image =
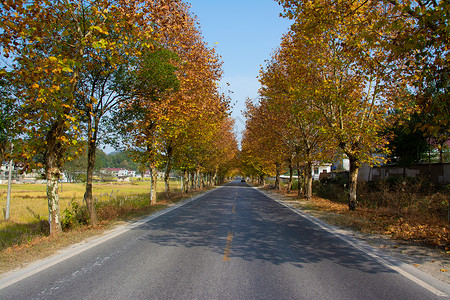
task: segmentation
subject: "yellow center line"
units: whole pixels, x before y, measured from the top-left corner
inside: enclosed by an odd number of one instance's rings
[[[236,207],[237,203],[235,203],[232,209],[232,212],[234,215]],[[236,191],[236,194],[234,198],[234,202],[235,201],[237,200],[237,196],[238,194]]]
[[[223,261],[230,261],[231,248],[233,236],[233,232],[229,231],[228,234],[226,242],[226,245],[223,258]]]

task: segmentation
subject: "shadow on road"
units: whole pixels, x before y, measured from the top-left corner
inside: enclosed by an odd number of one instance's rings
[[[137,228],[135,230],[151,230],[147,236],[149,242],[168,247],[204,247],[223,256],[227,236],[231,231],[233,236],[230,259],[241,259],[247,261],[254,261],[267,262],[274,264],[289,264],[301,268],[308,264],[324,263],[329,264],[336,264],[368,273],[393,272],[391,269],[384,267],[366,255],[334,236],[324,231],[317,226],[251,188],[245,183],[238,183],[230,184],[182,207]]]

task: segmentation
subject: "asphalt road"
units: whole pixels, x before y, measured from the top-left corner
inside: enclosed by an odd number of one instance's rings
[[[448,285],[423,279],[419,275],[399,272],[394,268],[388,266],[373,253],[367,253],[367,248],[355,246],[306,218],[242,183],[236,181],[150,220],[123,230],[88,247],[52,262],[47,261],[39,267],[0,280],[0,299],[442,299],[446,297]]]

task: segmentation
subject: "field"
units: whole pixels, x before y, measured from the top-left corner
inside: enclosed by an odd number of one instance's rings
[[[0,221],[0,251],[12,247],[33,243],[48,235],[49,231],[48,220],[48,208],[45,184],[14,184],[12,190],[9,221],[4,221],[7,193],[7,185],[0,185],[0,204],[3,214]],[[164,184],[161,180],[157,185],[157,205],[151,206],[149,196],[150,185],[149,181],[126,183],[94,183],[93,192],[94,198],[97,203],[97,211],[102,227],[109,226],[110,222],[116,220],[127,220],[160,210],[171,203],[163,199]],[[63,229],[74,233],[73,229],[83,230],[88,222],[87,210],[83,205],[83,199],[85,186],[80,183],[64,183],[60,188],[59,194],[60,200],[60,207]],[[171,193],[176,197],[170,201],[180,200],[180,182],[173,180],[171,184]]]
[[[35,222],[44,219],[48,219],[48,211],[46,191],[46,184],[14,184],[12,188],[10,215],[10,222],[0,222],[0,230],[4,229],[8,223],[25,224]],[[135,182],[131,183],[95,183],[93,189],[94,198],[98,201],[108,201],[112,199],[123,199],[142,196],[149,194],[150,186],[150,182]],[[59,198],[60,196],[60,209],[61,213],[67,208],[72,200],[82,204],[85,187],[83,183],[63,183],[60,187]],[[0,206],[3,212],[2,219],[4,221],[4,214],[6,206],[7,190],[7,185],[0,185]],[[176,192],[180,187],[179,181],[171,181],[171,190]],[[164,182],[158,182],[157,187],[157,192],[164,192]]]

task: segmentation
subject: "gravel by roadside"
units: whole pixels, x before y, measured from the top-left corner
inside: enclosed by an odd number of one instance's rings
[[[395,240],[386,235],[372,234],[365,234],[348,228],[344,228],[337,226],[339,229],[343,229],[355,237],[382,251],[387,254],[424,272],[429,274],[439,280],[450,284],[450,254],[441,250],[415,244],[411,242]],[[298,208],[307,213],[327,223],[330,218],[325,218],[325,214],[330,214],[330,212],[325,213],[320,211],[308,209],[304,209],[305,200],[293,200],[273,190],[259,189],[260,191],[269,195],[293,207]],[[335,226],[337,224],[329,224]]]

